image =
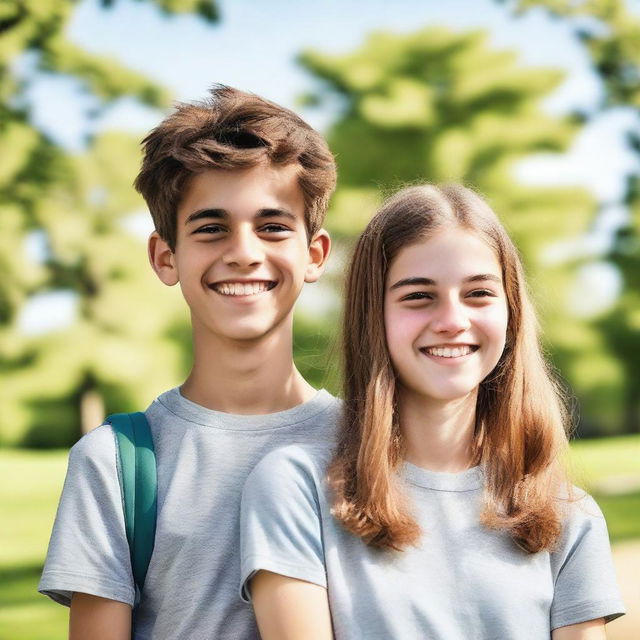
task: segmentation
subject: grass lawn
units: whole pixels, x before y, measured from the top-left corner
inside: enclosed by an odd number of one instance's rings
[[[632,475],[640,480],[640,435],[632,435],[600,439],[586,440],[574,440],[571,445],[571,461],[574,471],[584,475],[585,484],[593,485],[607,477],[626,475]]]
[[[604,513],[612,542],[617,542],[630,539],[640,539],[640,435],[612,438],[578,441],[572,443],[570,465],[575,482],[589,491],[597,501]]]
[[[57,638],[66,638],[68,625],[68,610],[50,601],[36,592],[37,585],[66,468],[66,452],[55,451],[43,452],[0,450],[0,511],[3,515],[0,530],[0,639],[5,640],[51,640]]]
[[[67,454],[63,451],[42,452],[15,450],[0,450],[0,511],[3,525],[0,529],[0,640],[49,640],[67,637],[67,609],[53,603],[37,593],[36,589],[65,472]],[[640,435],[576,442],[572,446],[571,463],[576,483],[588,489],[594,496],[603,510],[607,519],[612,542],[640,538]],[[617,480],[613,485],[606,483],[611,479]],[[611,491],[610,485],[618,489],[617,493]]]

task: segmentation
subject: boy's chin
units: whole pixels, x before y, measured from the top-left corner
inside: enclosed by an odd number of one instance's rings
[[[228,340],[239,342],[255,342],[264,339],[272,333],[268,328],[247,328],[239,330],[238,329],[226,333],[225,336]]]
[[[258,341],[266,338],[274,334],[277,330],[277,326],[273,324],[263,324],[258,323],[254,324],[237,324],[232,327],[225,330],[212,332],[215,337],[221,338],[227,341],[246,342]]]
[[[203,345],[207,343],[244,342],[253,342],[281,335],[286,332],[290,339],[292,309],[288,314],[278,315],[274,314],[267,317],[258,317],[258,313],[253,317],[237,317],[233,318],[225,317],[221,314],[217,322],[212,318],[201,319],[192,314],[192,326],[194,340]]]

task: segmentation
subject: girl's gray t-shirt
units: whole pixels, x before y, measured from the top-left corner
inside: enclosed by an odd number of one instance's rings
[[[604,617],[608,621],[625,613],[615,578],[605,520],[594,500],[584,493],[574,502],[566,502],[567,518],[555,552],[525,553],[504,533],[486,529],[479,524],[484,476],[479,466],[457,474],[432,472],[405,462],[400,474],[423,534],[419,544],[399,552],[372,549],[340,526],[330,513],[331,501],[324,479],[328,456],[297,445],[269,453],[249,476],[243,494],[241,520],[242,549],[241,596],[250,601],[249,579],[262,569],[327,587],[336,640],[406,640],[415,638],[437,640],[539,640],[549,637],[555,628]]]
[[[302,442],[315,451],[329,448],[340,413],[340,402],[323,389],[309,401],[286,411],[264,415],[235,415],[209,410],[187,400],[176,387],[157,398],[145,412],[154,438],[158,472],[158,512],[155,544],[143,592],[134,611],[134,637],[138,640],[155,638],[183,640],[187,638],[260,639],[251,607],[239,599],[237,586],[240,579],[239,537],[240,498],[245,479],[260,459],[275,447]],[[70,451],[68,470],[38,590],[67,606],[74,591],[91,594],[133,605],[137,600],[131,570],[116,463],[115,439],[110,425],[103,425],[83,437]]]

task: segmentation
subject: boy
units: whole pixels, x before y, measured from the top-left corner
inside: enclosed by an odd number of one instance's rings
[[[330,195],[335,185],[335,163],[324,140],[295,114],[261,98],[222,86],[215,86],[206,102],[181,105],[145,138],[143,164],[135,184],[149,206],[157,230],[149,238],[149,259],[160,280],[169,287],[179,283],[191,314],[194,353],[193,368],[184,384],[159,396],[146,411],[156,450],[158,473],[158,516],[154,550],[142,594],[135,594],[125,531],[113,432],[106,424],[83,437],[71,450],[68,470],[39,591],[70,607],[71,638],[122,639],[131,637],[132,605],[135,638],[259,638],[251,609],[239,599],[239,502],[244,480],[256,463],[270,450],[293,441],[326,448],[339,413],[339,403],[328,392],[314,390],[296,370],[292,357],[292,312],[304,282],[314,282],[322,274],[330,248],[329,235],[321,228]]]

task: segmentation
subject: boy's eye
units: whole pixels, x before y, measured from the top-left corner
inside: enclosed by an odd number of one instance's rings
[[[222,232],[225,230],[223,226],[215,224],[206,225],[197,229],[196,229],[194,233],[213,234]]]
[[[273,233],[286,232],[290,230],[289,228],[283,225],[274,223],[270,223],[261,227],[260,230],[261,231],[269,233]]]

